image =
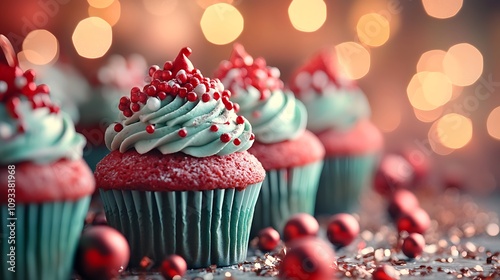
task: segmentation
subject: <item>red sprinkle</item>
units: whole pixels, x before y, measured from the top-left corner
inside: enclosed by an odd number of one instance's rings
[[[139,97],[139,101],[145,104],[148,98],[146,93],[140,93]]]
[[[138,112],[140,109],[140,105],[137,103],[133,103],[131,106],[131,110],[134,112]]]
[[[150,125],[146,126],[146,130],[149,134],[153,134],[155,131],[155,126],[152,124],[148,124]]]
[[[233,141],[234,145],[238,146],[239,145],[241,144],[241,140],[239,138],[235,138]]]
[[[157,94],[157,95],[160,100],[164,100],[167,96],[168,95],[164,92],[162,91]]]
[[[225,104],[225,108],[228,110],[232,110],[233,108],[233,104],[230,100],[229,102]]]
[[[191,102],[196,102],[194,101],[198,100],[198,97],[196,93],[191,91],[191,93],[190,91],[187,95],[187,100]]]
[[[255,135],[252,133],[249,139],[250,140],[254,140],[255,139]]]
[[[120,98],[120,104],[130,104],[130,99],[127,97],[124,96]]]
[[[214,99],[217,100],[220,98],[220,93],[218,92],[214,92],[213,95]]]
[[[116,123],[114,126],[114,130],[117,132],[119,132],[123,130],[123,125],[120,123]]]
[[[238,103],[233,103],[233,108],[236,114],[237,113],[238,113],[240,109],[240,107]]]
[[[148,75],[152,77],[156,71],[160,69],[161,68],[157,65],[152,65],[149,69],[148,73],[150,74]]]
[[[129,109],[128,108],[123,111],[123,115],[126,117],[131,117],[133,114],[133,112]]]
[[[133,87],[131,90],[131,95],[132,95],[136,94],[140,92],[140,88],[138,87]]]
[[[156,92],[156,87],[152,85],[148,86],[147,86],[145,90],[145,93],[150,96],[155,96]]]
[[[236,123],[239,124],[244,124],[245,120],[243,116],[238,116],[236,119]]]
[[[205,102],[209,102],[211,98],[209,94],[208,93],[204,93],[202,96],[202,101]]]
[[[186,129],[184,128],[183,128],[178,131],[178,135],[183,138],[187,136],[187,134],[188,134]]]
[[[164,70],[171,70],[173,66],[173,65],[172,61],[166,61],[164,64]]]
[[[231,136],[227,133],[225,133],[220,136],[220,140],[225,143],[229,143],[227,142],[231,141]]]
[[[214,124],[215,125],[211,125],[210,130],[213,132],[217,132],[218,130],[218,126]]]

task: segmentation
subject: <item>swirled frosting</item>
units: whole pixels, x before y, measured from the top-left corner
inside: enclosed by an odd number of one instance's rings
[[[370,117],[370,107],[365,95],[360,88],[356,86],[354,82],[345,77],[338,71],[336,55],[331,49],[323,49],[311,59],[298,69],[292,77],[289,87],[304,104],[307,108],[308,116],[307,128],[316,133],[330,129],[342,131],[352,128],[357,122]]]
[[[71,118],[60,110],[50,99],[48,87],[44,85],[38,85],[34,84],[35,75],[32,69],[24,72],[16,66],[0,65],[0,165],[4,165],[24,162],[49,163],[64,159],[76,159],[81,158],[85,141],[82,135],[76,133]]]
[[[288,140],[294,139],[302,134],[305,130],[307,119],[307,113],[305,107],[300,101],[296,99],[292,92],[283,90],[283,82],[279,79],[280,73],[277,68],[266,66],[265,60],[261,58],[254,59],[244,50],[243,46],[236,43],[229,61],[223,61],[216,72],[216,76],[233,94],[230,98],[239,105],[239,113],[247,118],[252,125],[256,137],[256,141],[263,143],[276,143]]]
[[[121,121],[107,128],[105,135],[105,142],[109,149],[124,152],[132,148],[143,154],[155,149],[164,154],[170,154],[180,152],[197,157],[205,157],[213,155],[224,155],[246,150],[251,147],[254,137],[250,123],[242,116],[238,116],[235,111],[237,105],[229,100],[230,92],[225,89],[218,79],[211,79],[204,77],[199,70],[195,69],[187,57],[191,54],[190,48],[183,48],[173,62],[168,60],[162,69],[157,66],[153,66],[148,70],[152,81],[141,89],[137,87],[131,88],[130,97],[121,97],[119,106]]]

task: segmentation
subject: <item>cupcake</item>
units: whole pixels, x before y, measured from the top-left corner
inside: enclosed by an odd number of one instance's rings
[[[242,45],[235,44],[229,61],[222,61],[215,75],[232,92],[231,99],[238,105],[236,109],[251,123],[255,134],[255,143],[249,150],[262,164],[266,171],[266,175],[256,207],[252,229],[252,236],[256,235],[260,229],[271,226],[280,231],[291,215],[302,212],[313,214],[319,177],[323,163],[324,149],[318,139],[310,132],[306,130],[307,113],[303,104],[295,98],[292,92],[283,90],[283,82],[279,79],[280,73],[277,68],[267,66],[263,58],[254,59],[246,53]]]
[[[89,98],[84,103],[80,105],[79,110],[81,116],[77,129],[87,138],[87,144],[84,151],[84,158],[94,171],[97,163],[109,153],[104,141],[104,132],[109,125],[119,120],[119,115],[118,104],[121,97],[129,94],[132,87],[145,84],[144,78],[147,72],[147,63],[143,56],[137,54],[133,54],[127,57],[115,55],[110,56],[106,64],[99,69],[97,75],[98,84],[91,93]]]
[[[230,94],[217,79],[211,79],[202,75],[187,58],[191,53],[190,48],[183,48],[173,62],[168,60],[163,67],[151,66],[149,73],[152,81],[142,88],[135,87],[131,89],[130,96],[120,98],[121,120],[106,130],[105,141],[111,153],[98,163],[95,173],[96,181],[100,191],[108,223],[123,233],[130,245],[131,253],[130,267],[139,268],[142,257],[148,257],[158,266],[166,255],[177,254],[185,259],[189,268],[206,267],[210,265],[225,266],[244,261],[246,257],[250,230],[255,204],[266,172],[256,158],[247,152],[254,141],[251,125],[244,117],[236,115],[235,106],[228,98]]]
[[[332,214],[353,211],[358,205],[359,194],[373,182],[373,175],[383,144],[382,133],[369,121],[370,109],[367,99],[359,87],[352,81],[344,77],[338,71],[336,54],[330,49],[323,49],[301,67],[293,74],[289,86],[296,96],[304,103],[308,113],[307,128],[316,134],[325,147],[326,153],[318,191],[315,214]]]
[[[24,72],[19,68],[14,51],[7,38],[1,35],[0,43],[9,65],[0,64],[0,165],[1,219],[9,224],[0,227],[0,279],[69,279],[72,271],[74,256],[82,229],[92,193],[95,187],[94,178],[89,168],[81,157],[85,140],[83,136],[76,133],[70,117],[64,113],[52,102],[47,85],[36,85],[34,71],[30,70]]]

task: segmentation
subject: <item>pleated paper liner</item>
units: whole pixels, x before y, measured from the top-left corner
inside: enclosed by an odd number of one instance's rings
[[[313,214],[320,174],[323,165],[323,161],[319,161],[307,165],[298,167],[267,171],[256,206],[254,218],[251,232],[251,236],[256,236],[260,229],[271,226],[280,232],[290,216],[294,214],[303,212]]]
[[[369,154],[361,156],[335,157],[325,158],[324,165],[320,180],[317,196],[315,212],[316,215],[330,215],[338,213],[355,211],[359,205],[359,198],[362,192],[372,185],[375,168],[379,158],[379,153],[375,154]]]
[[[203,191],[154,192],[148,191],[120,190],[100,190],[107,218],[108,224],[122,232],[128,241],[131,249],[131,257],[129,268],[138,268],[142,257],[147,256],[155,262],[155,266],[159,266],[165,256],[174,253],[183,256],[187,263],[189,268],[203,268],[211,265],[224,266],[235,264],[244,261],[246,257],[250,230],[256,201],[261,187],[261,183],[256,183],[241,191],[233,189],[223,189]]]
[[[17,220],[15,220],[16,227],[15,244],[15,274],[7,269],[10,267],[8,254],[12,245],[8,243],[9,229],[5,224],[0,229],[1,243],[1,250],[0,260],[1,264],[0,279],[9,280],[43,279],[66,280],[70,279],[73,268],[75,252],[80,238],[91,197],[86,197],[76,201],[66,201],[37,204],[17,204],[15,211]],[[7,205],[1,205],[1,220],[8,223],[9,215]]]

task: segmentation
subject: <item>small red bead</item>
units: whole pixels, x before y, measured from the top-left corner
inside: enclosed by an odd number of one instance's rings
[[[213,132],[217,132],[218,130],[218,126],[214,124],[215,125],[211,125],[210,130]]]
[[[220,136],[220,140],[225,143],[229,143],[227,142],[231,141],[231,136],[227,133],[225,133]]]
[[[300,213],[292,216],[286,223],[283,229],[283,239],[285,242],[289,242],[293,240],[301,238],[306,237],[316,236],[319,230],[319,225],[317,221],[314,217],[309,214],[305,213]]]
[[[194,87],[196,87],[199,83],[200,85],[200,80],[198,78],[194,77],[193,76],[190,80],[190,84]]]
[[[185,86],[188,92],[191,91],[193,91],[194,88],[192,84],[191,83],[187,83],[183,86]]]
[[[152,124],[148,124],[150,125],[146,126],[146,132],[150,134],[153,134],[155,131],[155,126]]]
[[[417,233],[413,233],[408,236],[408,237],[404,239],[402,246],[402,251],[406,256],[410,258],[414,258],[421,255],[424,249],[425,245],[425,240],[423,236],[421,234]]]
[[[208,93],[204,93],[202,96],[202,101],[205,102],[209,102],[211,98],[209,94]]]
[[[50,107],[50,112],[56,114],[60,112],[60,107],[55,105],[51,106]]]
[[[129,105],[128,104],[124,104],[120,103],[118,106],[118,109],[121,111],[123,111],[129,108]]]
[[[157,87],[158,91],[166,91],[168,83],[167,85],[167,82],[163,81],[164,82],[160,82]]]
[[[264,100],[268,99],[271,93],[268,89],[265,89],[261,91],[261,93],[260,100]]]
[[[120,123],[116,123],[114,126],[114,130],[117,132],[119,132],[123,130],[123,125]]]
[[[138,112],[141,108],[139,104],[137,103],[133,103],[131,106],[131,110],[134,112]]]
[[[158,89],[158,85],[159,87],[160,83],[163,83],[158,79],[154,79],[151,83],[151,85],[155,87],[155,89]]]
[[[133,87],[131,90],[131,95],[133,95],[140,92],[141,91],[139,87]]]
[[[242,116],[238,116],[236,119],[236,123],[239,124],[244,124],[245,120],[246,119]]]
[[[169,70],[166,70],[162,71],[161,79],[165,81],[167,81],[171,79],[172,79],[173,75],[171,71]]]
[[[153,79],[158,80],[162,79],[163,72],[162,70],[158,70],[154,73],[153,78]]]
[[[156,71],[160,69],[161,68],[157,65],[152,65],[149,69],[148,73],[150,77],[151,76],[152,77]]]
[[[191,93],[190,91],[187,95],[187,100],[191,102],[196,102],[194,101],[198,100],[198,97],[196,93],[191,91]]]
[[[187,92],[188,93],[186,88],[184,87],[180,87],[178,91],[178,93],[179,97],[184,98],[187,96]]]
[[[236,114],[237,113],[238,113],[240,109],[240,107],[238,103],[234,103],[233,101],[233,108]]]
[[[184,73],[180,73],[182,74],[177,75],[177,79],[179,83],[183,84],[187,82],[187,78],[188,79],[186,74]]]
[[[171,70],[173,66],[173,65],[172,61],[166,61],[164,64],[164,70]]]
[[[410,212],[404,214],[398,218],[397,222],[397,226],[398,232],[405,231],[409,233],[417,233],[424,234],[429,228],[431,224],[431,221],[429,216],[425,210],[421,208],[417,208]]]
[[[213,94],[213,98],[216,100],[218,100],[220,97],[220,93],[218,92],[214,92]]]
[[[187,136],[187,134],[188,134],[186,129],[184,128],[183,128],[178,131],[178,135],[183,138]]]
[[[156,87],[152,85],[150,85],[145,89],[145,93],[150,96],[155,96],[156,94]]]
[[[135,93],[131,94],[130,101],[136,103],[140,101],[140,92]]]
[[[234,145],[237,146],[241,144],[241,140],[239,138],[235,138],[233,141]]]
[[[123,111],[123,115],[126,117],[131,117],[133,114],[133,112],[129,109],[128,108]]]
[[[389,215],[393,220],[397,220],[401,216],[411,212],[415,209],[420,208],[419,202],[416,196],[410,191],[406,189],[399,189],[394,192],[389,202],[388,211]]]
[[[280,238],[280,234],[275,229],[271,227],[267,227],[259,231],[258,236],[258,248],[262,251],[273,251],[279,244],[281,240]]]
[[[358,235],[360,230],[359,224],[357,220],[352,215],[344,213],[340,213],[335,215],[331,218],[327,228],[327,235],[328,239],[332,244],[338,248],[344,247],[352,243]]]
[[[139,102],[141,102],[145,104],[147,102],[148,96],[146,93],[140,93],[139,98]]]
[[[180,87],[178,84],[174,84],[172,87],[171,93],[174,95],[177,95],[179,91]]]
[[[232,110],[233,108],[233,103],[231,101],[227,101],[229,102],[225,103],[225,108],[228,110]]]
[[[157,94],[157,95],[160,100],[164,100],[167,96],[168,95],[164,92],[162,91]]]
[[[123,96],[124,97],[121,97],[119,102],[121,103],[119,104],[126,104],[126,105],[130,104],[130,99],[127,97]]]
[[[174,279],[175,276],[178,276],[183,277],[187,270],[187,264],[186,262],[181,256],[177,255],[171,255],[166,258],[165,258],[161,264],[160,270],[162,275],[168,280]]]
[[[222,97],[225,97],[230,98],[231,96],[231,92],[228,90],[224,90],[222,93]]]
[[[255,135],[252,133],[250,136],[249,140],[254,140],[255,139]]]

